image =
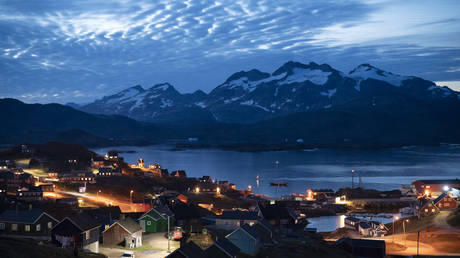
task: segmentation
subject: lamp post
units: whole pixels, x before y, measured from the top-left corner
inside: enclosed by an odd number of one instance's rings
[[[392,225],[393,231],[393,243],[394,241],[395,235],[394,237],[395,233],[395,220],[398,220],[399,219],[398,216],[394,216],[393,219],[393,227]]]
[[[99,201],[99,194],[101,191],[102,190],[98,190],[97,193],[97,198]]]
[[[130,201],[132,204],[132,195],[134,191],[132,190],[130,190]]]
[[[405,219],[407,220],[403,220],[403,225],[404,239],[404,245],[406,245],[406,235],[405,226],[405,222],[409,222],[409,219]]]

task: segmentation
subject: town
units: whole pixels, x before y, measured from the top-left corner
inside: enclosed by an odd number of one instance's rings
[[[336,191],[329,189],[305,189],[305,193],[296,193],[275,198],[254,193],[251,186],[239,190],[233,183],[204,175],[198,178],[187,177],[186,169],[171,171],[157,163],[147,164],[140,156],[136,164],[127,164],[121,154],[114,150],[101,156],[78,145],[52,142],[32,145],[22,144],[0,150],[0,233],[2,250],[14,258],[16,252],[23,252],[24,257],[52,257],[35,255],[37,245],[58,257],[257,257],[374,257],[424,255],[460,255],[460,220],[459,199],[460,179],[420,179],[393,191],[380,191],[369,189],[352,179],[352,184]],[[318,230],[312,220],[331,217],[339,219],[338,226],[329,232]]]

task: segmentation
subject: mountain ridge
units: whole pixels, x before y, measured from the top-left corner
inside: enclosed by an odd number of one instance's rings
[[[420,99],[436,99],[455,98],[460,101],[460,94],[446,87],[439,87],[433,82],[414,76],[404,76],[383,70],[366,63],[359,65],[347,73],[336,70],[328,64],[319,64],[312,62],[305,64],[293,61],[288,61],[271,73],[264,72],[257,69],[236,72],[231,75],[207,94],[200,90],[190,93],[183,94],[179,92],[170,84],[166,82],[155,85],[147,89],[137,85],[82,106],[76,107],[83,111],[91,113],[124,115],[140,121],[149,122],[174,123],[179,120],[187,120],[187,123],[202,124],[218,122],[248,124],[290,114],[330,108],[364,96],[371,98],[379,96],[386,91],[399,95],[411,95]],[[193,112],[197,119],[186,116],[168,121],[171,114],[177,116],[188,111]]]

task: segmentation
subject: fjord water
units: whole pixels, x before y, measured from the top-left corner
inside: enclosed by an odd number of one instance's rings
[[[351,186],[351,170],[355,170],[355,187],[359,182],[361,176],[362,187],[383,190],[397,189],[402,185],[420,179],[435,179],[460,178],[460,145],[444,145],[439,147],[407,147],[375,150],[327,149],[319,149],[292,151],[264,152],[251,153],[210,149],[200,149],[172,151],[170,146],[149,146],[143,147],[127,146],[93,149],[100,154],[104,154],[109,150],[116,149],[127,163],[136,163],[138,158],[143,158],[146,164],[159,163],[170,171],[184,169],[189,177],[200,177],[204,175],[208,175],[217,180],[227,180],[236,184],[239,189],[247,189],[250,184],[254,192],[272,196],[278,196],[293,193],[305,193],[306,189],[330,188],[336,190],[340,188]],[[278,182],[287,183],[288,187],[276,187],[270,186],[270,182]],[[258,174],[260,179],[258,185],[256,178]]]

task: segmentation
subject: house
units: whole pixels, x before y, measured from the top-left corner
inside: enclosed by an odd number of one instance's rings
[[[458,208],[458,201],[453,198],[449,192],[444,192],[436,198],[432,199],[427,197],[421,197],[417,199],[414,210],[416,215],[419,217],[432,215],[437,213],[441,210],[450,210]]]
[[[204,183],[208,182],[212,182],[211,177],[209,176],[205,176],[207,175],[203,176],[197,180],[199,180],[199,181]]]
[[[386,256],[385,248],[386,248],[384,240],[373,240],[361,239],[341,238],[334,243],[334,246],[343,250],[351,254],[356,257],[369,257],[382,258]]]
[[[259,217],[257,212],[253,211],[230,210],[226,210],[228,211],[223,211],[221,215],[214,216],[215,220],[215,224],[217,228],[232,230],[245,224],[249,224],[251,226],[256,223]]]
[[[91,162],[91,166],[94,168],[100,168],[105,166],[105,159],[103,157],[99,156],[94,156],[96,157],[92,157]]]
[[[272,226],[282,226],[286,227],[295,223],[296,218],[292,213],[286,206],[279,204],[269,204],[265,205],[258,205],[258,209],[259,211],[258,213],[259,217],[264,219],[269,222]]]
[[[241,252],[254,256],[260,251],[261,243],[259,235],[255,228],[246,224],[236,229],[225,237],[229,240],[229,241],[239,248]]]
[[[105,230],[117,220],[121,220],[121,211],[119,206],[110,206],[106,207],[100,207],[96,209],[92,209],[86,210],[87,215],[88,214],[98,222],[100,226],[100,230],[101,232]]]
[[[115,221],[114,223],[102,232],[103,238],[103,245],[119,245],[125,242],[125,247],[132,248],[140,247],[142,244],[142,229],[139,224],[129,217],[124,219]]]
[[[96,183],[94,175],[92,172],[82,171],[76,171],[78,172],[74,172],[67,174],[65,174],[59,177],[59,181],[63,182],[72,183]]]
[[[26,189],[18,189],[16,192],[16,198],[19,200],[29,202],[42,201],[43,199],[43,191],[39,188],[31,187],[33,188]]]
[[[8,165],[7,165],[6,161],[2,160],[0,160],[0,170],[7,170],[8,169]]]
[[[168,217],[169,219],[169,224],[171,229],[175,222],[174,218],[174,214],[165,206],[158,206],[154,207],[147,212],[142,215],[138,220],[143,232],[153,233],[158,232],[164,232],[168,231]]]
[[[205,249],[206,257],[219,258],[236,258],[238,253],[240,252],[240,249],[231,242],[226,238],[220,238],[210,246],[209,247]]]
[[[51,233],[53,245],[54,244],[61,247],[71,247],[76,246],[86,251],[97,253],[99,252],[99,223],[90,216],[83,212],[79,212],[79,213],[66,217],[53,228]]]
[[[183,170],[178,170],[171,172],[171,176],[173,177],[182,178],[186,178],[187,176],[186,177],[186,172]]]
[[[412,184],[415,188],[418,194],[421,195],[425,195],[431,197],[436,197],[440,195],[445,191],[446,191],[450,188],[455,188],[460,189],[460,179],[452,179],[450,180],[419,180],[412,182]]]
[[[23,236],[28,238],[45,239],[50,239],[51,230],[59,221],[47,213],[41,210],[37,209],[31,209],[29,210],[7,210],[0,214],[0,234],[9,235],[16,235]]]
[[[38,186],[41,191],[44,192],[54,192],[55,186],[52,184],[43,184]]]
[[[179,248],[174,251],[170,254],[165,257],[166,258],[201,258],[206,257],[206,254],[204,250],[203,250],[197,245],[192,241],[189,242],[184,244]]]
[[[189,232],[193,231],[194,232],[201,232],[202,228],[202,222],[201,217],[208,215],[206,214],[201,214],[202,211],[204,213],[205,209],[203,209],[192,203],[185,203],[178,201],[168,203],[168,206],[174,215],[174,218],[176,222],[176,225],[182,227],[185,231]],[[211,213],[210,211],[206,213]]]
[[[107,167],[100,167],[98,170],[97,176],[100,177],[107,177],[116,176],[120,176],[122,175],[121,170],[120,168],[114,168],[109,166]]]
[[[372,231],[373,233],[372,227],[370,222],[366,221],[360,221],[358,224],[358,230],[361,236],[369,237],[373,235]]]
[[[346,216],[348,217],[345,217],[344,222],[345,228],[351,229],[354,230],[358,230],[359,222],[362,220],[355,217],[350,216]]]
[[[107,160],[114,161],[118,161],[119,158],[118,153],[117,151],[111,150],[113,151],[108,151],[105,156],[106,161]]]
[[[253,226],[258,233],[260,237],[262,244],[267,245],[272,244],[274,239],[274,236],[275,232],[273,226],[265,220],[259,220]]]

